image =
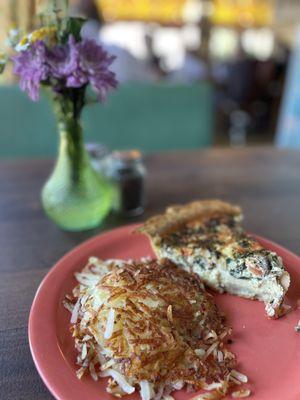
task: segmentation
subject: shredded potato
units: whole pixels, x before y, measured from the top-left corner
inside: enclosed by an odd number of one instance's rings
[[[126,262],[118,260],[101,261],[93,257],[81,273],[75,274],[79,284],[73,289],[73,297],[67,296],[65,302],[66,308],[72,313],[71,330],[78,353],[77,362],[79,369],[77,373],[79,379],[87,372],[96,380],[100,377],[109,377],[107,391],[119,397],[139,390],[143,400],[158,399],[169,396],[172,391],[182,389],[187,383],[189,391],[203,389],[207,390],[221,398],[227,394],[229,386],[233,386],[232,375],[240,378],[234,370],[236,357],[225,348],[225,341],[231,330],[224,325],[223,318],[198,277],[183,270],[168,261],[147,260]]]

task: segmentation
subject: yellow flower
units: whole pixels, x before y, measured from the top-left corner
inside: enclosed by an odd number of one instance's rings
[[[51,27],[44,27],[34,31],[29,34],[23,36],[15,48],[17,52],[18,51],[26,50],[29,45],[39,40],[45,41],[44,42],[48,45],[52,45],[56,44],[57,40],[57,28],[53,26],[53,27],[49,26]]]
[[[44,27],[39,29],[32,32],[30,36],[30,43],[33,43],[38,40],[49,41],[52,43],[54,42],[55,44],[56,40],[57,28],[53,26],[54,27]]]

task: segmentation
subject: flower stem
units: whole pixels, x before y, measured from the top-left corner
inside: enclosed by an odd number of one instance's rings
[[[73,90],[71,94],[73,96],[66,96],[62,95],[56,96],[53,100],[53,106],[56,117],[61,138],[64,147],[62,151],[66,150],[70,165],[71,180],[77,184],[80,179],[80,173],[81,167],[85,161],[85,156],[82,135],[82,129],[80,121],[81,112],[83,104],[81,101],[78,90]]]

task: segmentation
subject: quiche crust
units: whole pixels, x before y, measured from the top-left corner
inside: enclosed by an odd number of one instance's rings
[[[164,214],[157,215],[147,220],[138,230],[139,232],[147,234],[151,238],[165,233],[169,230],[173,229],[190,220],[204,216],[208,213],[210,214],[215,212],[232,215],[238,219],[243,219],[241,208],[238,206],[216,199],[211,199],[209,200],[196,201],[183,205],[173,205],[167,208]]]

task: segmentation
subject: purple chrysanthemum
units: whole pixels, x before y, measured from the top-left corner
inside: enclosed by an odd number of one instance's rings
[[[47,60],[50,70],[50,75],[61,80],[65,78],[65,86],[71,88],[78,88],[90,83],[92,87],[98,94],[100,99],[104,100],[109,89],[116,87],[117,83],[115,75],[109,68],[115,57],[110,55],[100,46],[94,40],[84,39],[77,44],[71,34],[67,44],[63,46],[56,46],[49,50]]]
[[[68,42],[66,45],[57,45],[47,50],[47,63],[49,67],[51,76],[54,78],[61,79],[65,78],[72,74],[76,70],[78,63],[78,52],[74,38],[71,35]]]
[[[78,45],[71,34],[69,37],[68,43],[64,45],[59,45],[55,46],[48,50],[47,55],[47,62],[49,66],[51,76],[60,80],[60,85],[62,80],[63,80],[66,87],[78,88],[83,86],[88,83],[88,78],[85,73],[82,72],[78,66],[79,62],[79,50]]]
[[[114,73],[109,68],[115,57],[110,55],[100,46],[94,40],[84,39],[77,43],[71,34],[67,43],[63,45],[57,45],[48,49],[44,43],[40,41],[32,44],[26,49],[13,58],[15,64],[14,68],[14,72],[20,76],[20,85],[22,90],[26,90],[33,100],[38,100],[40,84],[44,81],[49,78],[49,83],[57,93],[61,93],[64,88],[80,88],[88,84],[90,84],[97,94],[100,100],[105,100],[108,90],[117,86],[117,81]]]
[[[110,55],[99,45],[93,40],[88,39],[84,39],[82,42],[78,43],[79,64],[79,68],[87,77],[92,87],[98,95],[100,100],[105,100],[108,89],[117,87],[117,79],[116,81],[115,73],[110,70],[109,67],[115,59],[115,56]]]
[[[30,46],[26,51],[23,51],[13,57],[14,65],[14,73],[20,77],[20,87],[23,91],[27,91],[30,97],[33,101],[37,101],[39,98],[39,91],[41,82],[48,78],[49,70],[48,66],[45,61],[46,57],[46,49],[45,44],[41,41],[37,41]]]

